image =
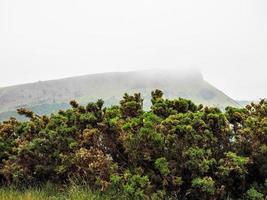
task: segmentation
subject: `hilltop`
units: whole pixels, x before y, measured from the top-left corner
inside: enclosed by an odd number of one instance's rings
[[[131,93],[138,92],[142,93],[144,99],[144,107],[149,109],[150,103],[150,92],[159,87],[164,93],[166,98],[176,98],[180,97],[192,99],[195,103],[200,103],[211,106],[217,106],[221,108],[228,106],[239,106],[238,103],[204,80],[202,74],[197,71],[173,70],[147,70],[145,71],[118,72],[94,74],[47,81],[42,81],[26,84],[0,88],[0,120],[6,119],[15,114],[15,109],[22,107],[27,107],[39,114],[48,114],[59,109],[64,109],[68,107],[68,102],[73,99],[77,99],[82,104],[102,98],[107,106],[119,103],[119,100],[125,92]]]

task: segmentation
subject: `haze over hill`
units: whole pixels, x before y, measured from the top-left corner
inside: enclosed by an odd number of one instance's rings
[[[49,80],[80,75],[116,71],[126,71],[168,67],[177,68],[189,65],[197,66],[201,69],[206,80],[235,99],[242,100],[252,100],[267,97],[267,81],[266,77],[267,69],[267,0],[226,0],[222,1],[206,0],[171,1],[147,0],[126,1],[122,0],[104,0],[98,1],[76,0],[34,0],[14,1],[2,0],[0,4],[0,87],[32,82],[40,80]]]
[[[192,99],[194,102],[222,107],[229,106],[239,106],[236,102],[204,80],[201,73],[197,71],[173,70],[148,70],[146,71],[118,72],[95,74],[48,81],[40,81],[35,83],[13,86],[0,89],[0,119],[4,119],[14,115],[14,111],[20,107],[27,107],[35,111],[40,114],[48,114],[59,109],[63,109],[68,107],[68,102],[72,99],[76,99],[83,104],[101,98],[105,101],[106,105],[117,104],[125,92],[132,93],[137,92],[141,92],[144,99],[144,105],[147,109],[150,105],[150,95],[151,91],[158,88],[164,91],[165,98],[176,98],[180,97]]]

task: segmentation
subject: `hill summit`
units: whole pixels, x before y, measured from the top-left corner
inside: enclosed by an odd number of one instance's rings
[[[223,108],[227,106],[238,106],[238,104],[232,99],[203,79],[202,75],[199,71],[193,70],[147,70],[143,71],[119,72],[101,73],[47,81],[43,81],[15,86],[0,88],[0,120],[14,115],[17,108],[24,107],[30,108],[39,114],[48,114],[59,109],[67,108],[68,102],[72,99],[77,99],[81,104],[101,98],[104,100],[106,105],[116,104],[125,92],[129,93],[140,92],[144,100],[144,105],[147,109],[150,105],[150,94],[152,90],[161,89],[164,93],[165,97],[170,99],[179,97],[192,99],[195,103],[200,103],[211,106],[217,106]]]

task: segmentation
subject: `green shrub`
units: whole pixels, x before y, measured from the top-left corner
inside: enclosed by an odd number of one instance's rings
[[[252,187],[253,188],[251,188],[246,192],[246,196],[248,200],[262,200],[264,199],[264,195],[256,190],[256,189]]]
[[[162,175],[167,176],[170,172],[169,168],[168,167],[168,163],[166,159],[167,158],[158,158],[155,162],[155,167],[159,170]]]
[[[143,100],[140,94],[125,94],[119,104],[104,109],[102,100],[91,102],[84,106],[80,105],[75,101],[70,101],[71,107],[67,110],[62,110],[49,116],[39,116],[26,109],[19,109],[18,113],[28,118],[28,121],[19,121],[14,118],[0,123],[0,184],[5,185],[29,186],[36,185],[42,185],[48,182],[60,185],[68,185],[75,179],[77,183],[84,183],[86,187],[99,193],[104,192],[110,192],[115,197],[115,193],[122,194],[121,199],[204,199],[264,199],[267,194],[267,101],[263,100],[256,104],[252,104],[243,109],[229,107],[224,112],[214,107],[207,107],[195,105],[192,101],[180,98],[172,100],[164,99],[162,90],[152,91],[151,110],[143,111]]]
[[[213,195],[215,191],[215,184],[214,180],[210,177],[206,177],[202,178],[196,178],[192,180],[192,188],[197,189],[199,192],[208,194]]]

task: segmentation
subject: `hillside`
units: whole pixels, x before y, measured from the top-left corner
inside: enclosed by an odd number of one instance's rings
[[[136,92],[141,92],[145,100],[144,103],[145,108],[150,107],[150,92],[157,88],[163,90],[166,98],[175,98],[180,97],[192,99],[195,103],[201,103],[207,105],[218,106],[222,108],[228,106],[239,106],[236,102],[219,90],[214,87],[203,79],[202,74],[196,71],[148,70],[147,71],[119,72],[95,74],[48,81],[41,81],[34,83],[20,85],[2,88],[0,88],[0,120],[5,119],[15,114],[15,110],[20,107],[26,107],[32,109],[39,114],[48,114],[59,109],[67,108],[66,104],[72,99],[77,99],[81,104],[101,98],[105,101],[106,105],[116,104],[125,92],[131,93]]]

